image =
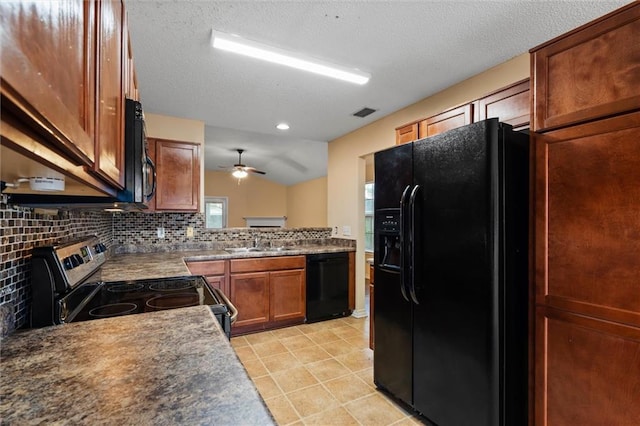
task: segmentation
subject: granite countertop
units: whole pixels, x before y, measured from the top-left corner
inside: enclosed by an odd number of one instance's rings
[[[223,250],[190,250],[166,252],[118,254],[110,257],[93,279],[105,281],[113,281],[171,277],[192,275],[184,262],[195,261],[220,260],[243,258],[303,255],[321,253],[355,251],[355,248],[336,245],[308,245],[288,247],[283,251],[270,250],[233,253]]]
[[[3,424],[138,424],[142,425],[205,424],[235,425],[239,424],[274,425],[272,417],[208,307],[194,307],[67,324],[19,332],[2,341],[0,418]]]

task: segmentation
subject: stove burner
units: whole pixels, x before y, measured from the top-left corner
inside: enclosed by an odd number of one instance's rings
[[[176,281],[156,282],[149,285],[149,290],[160,291],[173,291],[182,290],[194,287],[194,283],[190,280],[180,280]]]
[[[200,304],[200,297],[198,294],[188,293],[180,293],[176,294],[157,296],[146,301],[146,306],[155,309],[167,309],[187,307],[192,306],[196,306]]]
[[[97,318],[103,318],[121,315],[125,315],[133,312],[137,309],[137,305],[133,303],[116,303],[98,307],[93,309],[89,311],[89,316]]]
[[[138,283],[136,284],[121,284],[109,286],[106,291],[117,293],[130,292],[140,290],[144,288],[143,284]]]

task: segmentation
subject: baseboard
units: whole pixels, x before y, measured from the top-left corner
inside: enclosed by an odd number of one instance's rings
[[[368,316],[366,309],[357,309],[359,310],[354,310],[351,315],[352,316],[356,318],[364,318]]]

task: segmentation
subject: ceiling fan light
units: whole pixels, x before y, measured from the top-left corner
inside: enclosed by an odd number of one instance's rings
[[[322,61],[303,55],[291,52],[242,38],[236,35],[228,34],[213,30],[212,35],[212,47],[219,49],[290,67],[361,85],[366,84],[370,78],[370,74],[361,71],[356,69],[352,69]]]
[[[233,171],[232,174],[235,178],[241,179],[247,177],[248,173],[245,170],[237,169]]]

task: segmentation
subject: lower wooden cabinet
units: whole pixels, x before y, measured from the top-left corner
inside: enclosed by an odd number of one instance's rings
[[[187,261],[186,264],[191,274],[204,276],[210,287],[221,290],[227,297],[229,296],[228,277],[228,269],[229,261],[225,260],[213,260],[211,261]]]
[[[238,335],[248,332],[280,327],[304,322],[306,314],[306,261],[305,256],[283,256],[281,257],[237,259],[230,260],[230,299],[238,311],[238,317],[232,328],[232,335]]]
[[[637,373],[640,366],[640,328],[602,320],[547,307],[537,307],[536,322],[536,398],[535,405],[537,425],[640,425],[640,377]]]

